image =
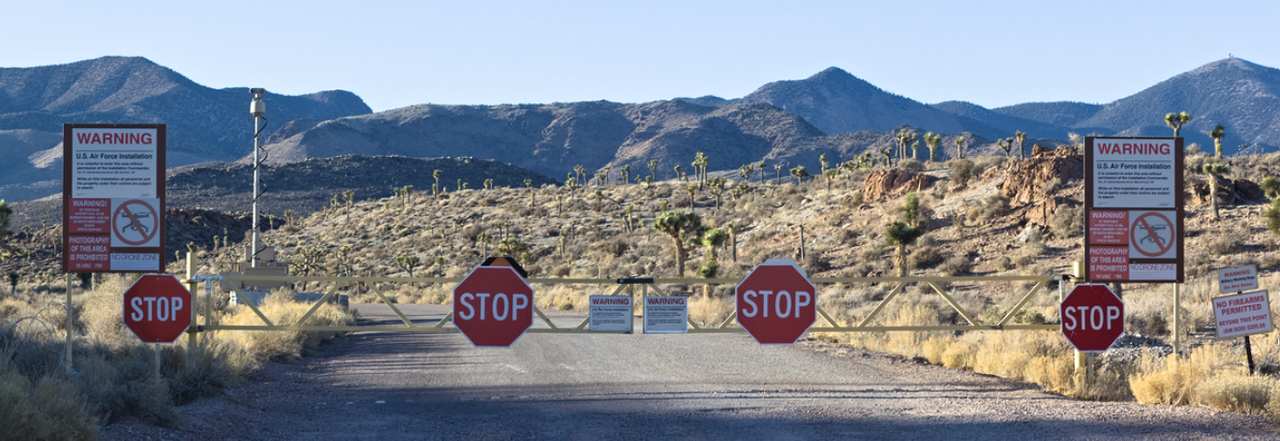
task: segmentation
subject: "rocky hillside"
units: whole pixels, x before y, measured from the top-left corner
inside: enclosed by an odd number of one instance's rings
[[[168,161],[170,166],[236,159],[252,149],[252,126],[247,117],[248,106],[252,97],[247,88],[212,89],[198,84],[176,72],[140,57],[106,57],[67,64],[26,68],[0,68],[0,159],[0,198],[12,200],[48,196],[49,181],[61,181],[61,133],[63,123],[162,123],[168,126]],[[266,94],[268,116],[271,122],[264,133],[269,134],[291,120],[302,118],[322,120],[369,113],[371,109],[357,96],[349,92],[336,90],[297,96]]]
[[[264,167],[261,173],[264,191],[259,208],[261,214],[283,218],[285,210],[292,210],[299,216],[305,216],[330,206],[332,198],[353,190],[355,200],[361,201],[392,196],[394,190],[413,185],[413,192],[430,193],[436,181],[432,173],[441,170],[440,185],[450,191],[455,191],[460,178],[467,189],[483,188],[486,179],[492,179],[494,187],[524,188],[527,178],[535,188],[555,183],[550,178],[524,169],[495,161],[470,158],[414,158],[387,156],[374,157],[348,156],[313,159]],[[203,210],[230,213],[247,219],[251,210],[252,168],[246,164],[224,163],[204,163],[170,169],[166,179],[167,204],[169,208],[181,210]],[[38,200],[15,203],[14,227],[60,223],[60,197],[50,197]]]
[[[812,173],[821,168],[817,158],[825,154],[832,165],[847,161],[859,155],[893,145],[893,136],[887,132],[866,131],[828,136],[797,115],[766,104],[736,103],[706,106],[679,99],[639,104],[603,102],[501,106],[454,106],[420,105],[374,114],[329,120],[305,129],[309,124],[297,126],[296,134],[269,145],[270,163],[280,164],[309,158],[326,157],[357,151],[370,154],[418,157],[471,156],[508,162],[559,179],[580,164],[592,174],[609,166],[613,174],[630,165],[632,178],[649,174],[648,163],[657,159],[656,180],[675,178],[674,166],[680,166],[688,173],[692,171],[690,162],[699,151],[709,156],[709,170],[735,170],[740,166],[765,161],[768,165],[803,166]],[[994,144],[972,133],[962,132],[945,137],[939,160],[953,156],[952,139],[965,135],[969,155],[996,153]]]

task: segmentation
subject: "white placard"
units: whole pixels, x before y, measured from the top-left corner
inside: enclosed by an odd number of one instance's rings
[[[1176,180],[1176,138],[1152,138],[1142,139],[1120,138],[1095,138],[1093,142],[1091,180],[1093,192],[1092,208],[1157,208],[1172,209],[1177,206]]]
[[[633,322],[632,315],[633,309],[631,296],[614,296],[594,295],[589,297],[589,332],[623,332],[628,333],[633,331]]]
[[[157,198],[159,194],[157,177],[159,140],[156,128],[77,128],[72,129],[71,158],[64,158],[71,168],[71,198]]]
[[[1253,292],[1221,297],[1211,299],[1217,325],[1217,338],[1230,338],[1271,332],[1273,328],[1269,305],[1268,291]]]
[[[668,296],[658,297],[644,297],[644,333],[685,333],[688,329],[688,310],[687,297],[677,296]]]
[[[1226,294],[1259,289],[1256,266],[1250,265],[1248,266],[1218,270],[1218,276],[1220,293]]]

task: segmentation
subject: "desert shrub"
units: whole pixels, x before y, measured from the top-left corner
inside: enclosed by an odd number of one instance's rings
[[[980,218],[985,219],[989,219],[1007,214],[1011,209],[1008,198],[998,193],[993,193],[983,199],[981,205]]]
[[[1255,415],[1265,415],[1269,403],[1272,399],[1271,392],[1279,382],[1274,379],[1254,376],[1220,376],[1207,379],[1196,387],[1195,391],[1196,401],[1200,404],[1219,410]]]
[[[972,268],[972,262],[967,258],[963,256],[954,256],[944,261],[938,268],[941,273],[948,276],[952,276],[966,274],[970,272]]]
[[[1062,188],[1062,183],[1061,179],[1057,178],[1053,178],[1044,183],[1041,188],[1042,192],[1047,194],[1051,194],[1057,191]]]
[[[960,185],[967,185],[975,175],[974,163],[968,159],[961,158],[948,161],[947,166],[952,168],[950,177],[953,182]]]
[[[701,326],[716,326],[723,322],[733,311],[733,303],[732,298],[728,297],[714,296],[698,296],[688,301],[688,307],[689,319]]]
[[[1083,205],[1075,205],[1077,206],[1066,207],[1055,212],[1051,221],[1050,230],[1056,238],[1069,238],[1082,235],[1084,227],[1084,212]]]
[[[275,360],[292,360],[312,352],[322,344],[337,337],[342,334],[333,332],[265,331],[244,331],[233,334],[233,338],[245,346],[251,353],[260,358]],[[287,293],[280,292],[268,296],[259,309],[265,315],[275,324],[296,323],[312,305],[293,301]],[[349,326],[355,324],[355,317],[350,312],[330,304],[324,304],[308,318],[307,325],[320,326]],[[261,319],[248,307],[242,306],[233,308],[225,322],[230,325],[262,325]]]
[[[933,267],[943,262],[944,258],[939,249],[935,246],[917,246],[907,258],[909,267],[921,269]]]
[[[1215,344],[1208,344],[1192,350],[1190,357],[1170,357],[1160,358],[1146,353],[1138,363],[1137,372],[1128,378],[1133,395],[1140,403],[1149,404],[1188,405],[1195,399],[1195,391],[1213,372],[1227,351]]]
[[[1236,227],[1222,229],[1210,234],[1205,235],[1202,243],[1204,252],[1211,256],[1218,257],[1233,254],[1241,249],[1248,235],[1247,231],[1243,228],[1238,226]]]
[[[924,170],[924,165],[919,161],[915,159],[908,158],[900,161],[897,166],[901,169],[914,172],[919,172]]]
[[[1008,256],[1000,256],[996,261],[994,265],[998,271],[1008,271],[1016,267],[1013,262]]]

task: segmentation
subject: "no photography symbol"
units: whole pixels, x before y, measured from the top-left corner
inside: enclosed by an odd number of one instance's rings
[[[1147,212],[1137,217],[1130,229],[1131,233],[1131,244],[1141,254],[1148,257],[1159,257],[1168,253],[1174,245],[1174,237],[1173,224],[1164,214],[1157,212]]]
[[[156,209],[146,202],[137,199],[127,201],[119,205],[113,214],[112,222],[114,235],[120,240],[128,245],[137,246],[143,245],[152,240],[156,235],[158,230],[158,213]]]

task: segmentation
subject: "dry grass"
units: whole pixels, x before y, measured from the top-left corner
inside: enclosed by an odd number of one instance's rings
[[[333,338],[333,334],[280,332],[277,338],[259,338],[242,333],[207,333],[197,347],[188,347],[184,338],[174,345],[143,345],[123,326],[120,311],[123,293],[134,279],[110,274],[93,291],[74,295],[78,321],[73,343],[75,376],[65,375],[63,324],[66,320],[59,303],[50,308],[49,295],[27,295],[0,301],[0,329],[8,340],[0,364],[0,439],[92,439],[99,425],[132,416],[158,425],[176,427],[183,423],[173,406],[217,394],[241,382],[262,357],[294,358]],[[296,320],[308,305],[272,300],[263,308],[275,320]],[[309,324],[354,324],[354,316],[326,304]],[[215,323],[241,322],[244,310],[224,310],[221,301],[213,312]]]
[[[295,359],[307,355],[322,344],[341,334],[333,332],[269,331],[243,331],[226,333],[218,338],[229,338],[246,348],[248,352],[259,358],[279,361]],[[313,305],[292,301],[288,292],[278,292],[267,297],[259,309],[272,323],[279,325],[290,325],[297,322]],[[355,324],[355,317],[351,313],[331,304],[324,304],[302,324],[312,326],[351,326]],[[224,323],[228,325],[264,325],[261,319],[247,306],[230,307]]]

